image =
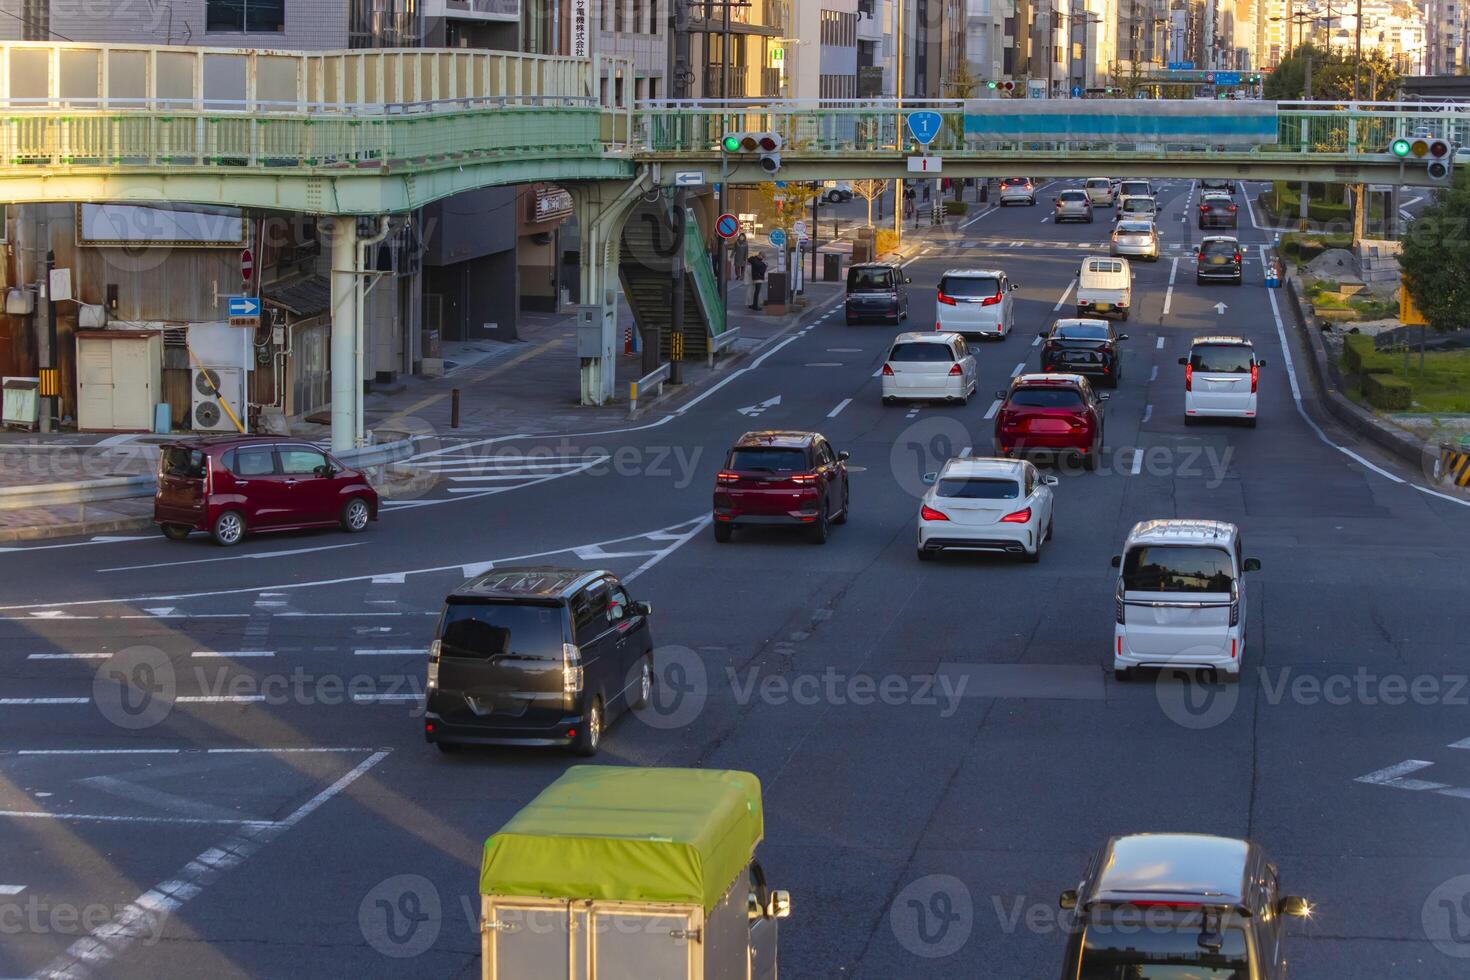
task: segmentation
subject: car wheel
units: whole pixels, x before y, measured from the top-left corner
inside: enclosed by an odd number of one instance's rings
[[[244,538],[246,531],[246,523],[244,517],[239,512],[231,510],[220,514],[213,523],[211,532],[215,542],[221,546],[228,547],[236,545]]]
[[[1041,551],[1041,540],[1038,540],[1035,550],[1028,552],[1023,550],[1021,557],[1021,561],[1025,563],[1032,564],[1039,563]]]
[[[653,682],[653,667],[651,655],[646,655],[640,662],[640,671],[637,686],[632,695],[629,704],[630,709],[637,710],[645,708],[651,701]]]
[[[935,553],[922,547],[921,547],[916,550],[916,556],[919,561],[932,561]]]
[[[891,406],[897,404],[898,399],[884,395],[881,400],[883,405]]]
[[[589,707],[584,726],[579,729],[572,746],[574,753],[583,757],[595,756],[599,748],[604,722],[604,711],[600,696],[594,696]]]
[[[832,524],[842,525],[846,524],[848,520],[850,508],[850,485],[846,485],[844,489],[842,509],[840,515],[832,520]]]
[[[1113,677],[1116,682],[1125,683],[1132,679],[1132,671],[1128,668],[1115,667],[1113,670]]]
[[[820,545],[827,542],[830,532],[830,521],[824,504],[811,530],[811,537],[812,543]]]
[[[178,541],[182,541],[190,535],[191,528],[185,525],[173,524],[166,524],[161,526],[161,530],[164,535],[171,540]]]
[[[722,523],[717,521],[713,525],[713,532],[715,540],[719,543],[727,543],[731,541],[732,537],[733,528],[730,523]]]
[[[343,506],[340,516],[340,523],[343,529],[350,533],[358,533],[365,529],[370,519],[370,509],[366,501],[361,498],[353,498]]]
[[[962,407],[968,405],[970,395],[967,393],[961,395],[955,400],[958,405]]]
[[[1044,540],[1048,542],[1052,541],[1054,537],[1054,513],[1049,515],[1047,528],[1046,529]]]

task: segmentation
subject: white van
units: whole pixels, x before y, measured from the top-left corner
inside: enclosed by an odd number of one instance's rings
[[[1254,427],[1257,419],[1259,376],[1260,368],[1266,364],[1265,360],[1257,356],[1251,341],[1238,336],[1207,336],[1194,339],[1189,355],[1178,360],[1185,368],[1185,422],[1190,424],[1203,417],[1243,418],[1248,426]]]
[[[1115,588],[1115,633],[1113,665],[1115,679],[1127,680],[1135,667],[1214,669],[1238,679],[1244,654],[1246,598],[1241,576],[1262,567],[1258,559],[1242,557],[1241,535],[1235,525],[1219,521],[1164,519],[1137,523],[1129,533],[1122,554],[1113,557],[1112,565],[1120,570]]]
[[[1131,305],[1131,268],[1127,260],[1119,257],[1089,256],[1083,260],[1079,270],[1076,297],[1077,316],[1082,317],[1093,315],[1116,315],[1127,321]]]

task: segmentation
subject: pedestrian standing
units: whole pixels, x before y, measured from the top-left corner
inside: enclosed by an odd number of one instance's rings
[[[744,279],[746,265],[749,257],[749,245],[746,235],[742,232],[737,237],[734,244],[733,264],[734,278],[739,281]]]
[[[748,262],[751,274],[750,291],[750,300],[749,309],[756,311],[760,310],[760,299],[761,289],[766,276],[767,267],[764,258],[757,252],[749,258]]]

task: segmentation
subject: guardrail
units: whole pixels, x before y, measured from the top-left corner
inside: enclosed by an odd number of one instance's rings
[[[740,330],[739,326],[732,326],[710,339],[707,358],[708,367],[712,369],[717,355],[723,352],[739,340]]]
[[[671,363],[665,362],[653,371],[641,378],[630,383],[629,404],[630,413],[637,411],[637,404],[641,391],[649,386],[653,386],[653,397],[657,397],[661,393],[662,385],[669,380],[671,371]]]

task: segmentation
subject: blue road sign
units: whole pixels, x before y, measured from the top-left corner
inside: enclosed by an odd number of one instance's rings
[[[1173,71],[1180,71],[1178,70],[1188,71],[1196,69],[1194,61],[1180,61],[1178,62],[1167,62],[1167,69]]]
[[[910,112],[907,117],[907,124],[910,131],[916,141],[925,146],[929,145],[937,136],[943,121],[942,115],[938,112],[932,111]]]
[[[261,312],[261,302],[257,297],[239,296],[232,296],[227,298],[228,317],[258,317]]]
[[[1078,98],[1082,96],[1083,92],[1082,87],[1074,85],[1071,89],[1071,96],[1074,98]]]
[[[784,231],[778,228],[771,231],[768,236],[770,244],[774,247],[779,248],[783,248],[786,243],[786,235]]]
[[[779,189],[784,189],[786,186],[786,182],[782,181],[775,181],[775,187]]]
[[[1215,84],[1232,86],[1241,84],[1241,73],[1237,72],[1216,72],[1214,78]]]

